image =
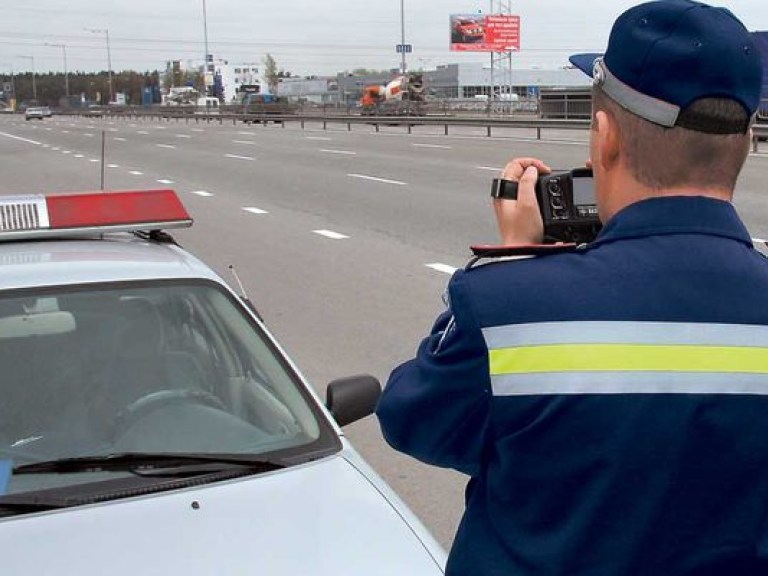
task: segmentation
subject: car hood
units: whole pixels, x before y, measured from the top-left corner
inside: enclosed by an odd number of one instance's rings
[[[336,456],[318,462],[229,482],[82,507],[0,519],[0,541],[3,549],[2,572],[8,574],[102,575],[182,575],[189,576],[218,574],[257,575],[307,575],[424,576],[442,574],[442,558],[434,559],[422,538],[421,525],[406,523],[402,514],[383,495],[375,479],[370,480],[345,457]]]

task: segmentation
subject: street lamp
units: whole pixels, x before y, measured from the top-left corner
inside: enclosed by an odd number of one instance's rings
[[[18,58],[28,59],[31,61],[32,73],[33,100],[37,103],[36,77],[35,65],[33,56],[19,55]]]
[[[202,81],[203,87],[203,96],[208,96],[207,73],[208,75],[208,44],[207,23],[207,19],[206,0],[202,0],[203,15],[204,33],[204,47],[205,53],[203,63],[203,77]]]
[[[16,92],[15,87],[15,77],[14,68],[12,64],[2,64],[10,69],[11,87],[11,96],[7,104],[11,107],[11,111],[15,109]]]
[[[407,72],[406,58],[405,45],[405,19],[404,4],[404,0],[401,0],[400,4],[401,12],[401,41],[402,49],[401,71],[404,76]]]
[[[67,102],[69,99],[69,85],[68,74],[67,61],[66,46],[63,44],[49,43],[45,43],[46,46],[62,48],[64,65],[65,85],[65,94],[67,98]]]
[[[114,100],[113,89],[112,77],[111,54],[109,34],[109,30],[105,28],[106,29],[97,29],[85,28],[85,30],[92,33],[96,33],[105,34],[106,40],[107,51],[108,61],[108,73],[109,95],[109,101],[111,104]]]

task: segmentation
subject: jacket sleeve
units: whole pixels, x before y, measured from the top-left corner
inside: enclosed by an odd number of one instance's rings
[[[421,342],[415,358],[397,367],[390,376],[377,409],[377,415],[385,438],[392,447],[425,462],[438,466],[454,468],[469,475],[476,475],[480,469],[487,432],[491,393],[487,348],[479,326],[474,316],[463,280],[464,271],[459,271],[452,277],[448,290],[448,310],[438,318],[429,336]]]

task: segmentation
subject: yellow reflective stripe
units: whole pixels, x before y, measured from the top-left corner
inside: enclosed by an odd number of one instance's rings
[[[491,375],[535,373],[546,372],[599,371],[645,371],[690,372],[753,373],[768,373],[768,348],[721,346],[594,344],[567,344],[495,349],[489,351]]]

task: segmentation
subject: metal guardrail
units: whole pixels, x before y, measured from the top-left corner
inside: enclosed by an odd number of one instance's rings
[[[104,110],[97,113],[86,111],[75,111],[61,112],[60,115],[72,115],[90,117],[108,117],[112,119],[172,121],[191,123],[230,123],[267,124],[271,122],[284,125],[289,122],[299,122],[303,130],[307,123],[322,124],[324,131],[329,124],[345,124],[350,132],[352,125],[365,124],[374,126],[377,132],[384,126],[405,126],[410,134],[415,126],[443,126],[445,135],[449,135],[449,127],[485,127],[487,136],[491,137],[494,129],[506,128],[531,129],[536,130],[537,139],[542,140],[542,130],[589,130],[590,120],[571,120],[531,118],[490,118],[486,116],[372,116],[350,115],[341,116],[329,115],[291,114],[251,114],[182,112],[171,109],[167,111],[145,110],[118,111]],[[753,152],[758,152],[759,141],[768,140],[768,124],[758,124],[753,127]]]

